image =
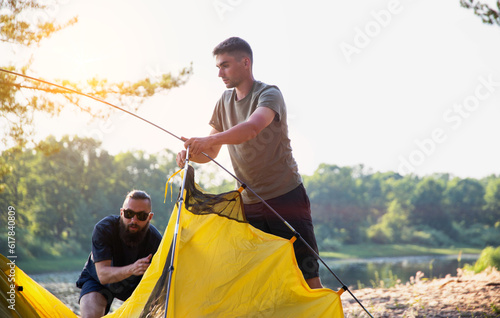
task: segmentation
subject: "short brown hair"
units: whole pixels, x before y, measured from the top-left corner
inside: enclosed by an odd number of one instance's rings
[[[251,48],[249,44],[244,40],[238,37],[231,37],[219,43],[213,50],[213,55],[215,56],[226,53],[243,53],[247,55],[253,64],[253,53]]]
[[[126,196],[124,203],[131,199],[138,200],[148,200],[150,208],[152,207],[152,203],[150,195],[145,192],[146,191],[138,190],[131,190]]]

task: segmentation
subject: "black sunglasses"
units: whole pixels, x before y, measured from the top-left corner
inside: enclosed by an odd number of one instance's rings
[[[137,219],[141,221],[145,221],[148,217],[150,213],[151,212],[139,211],[141,212],[136,212],[130,209],[125,209],[127,210],[123,210],[123,214],[125,218],[130,219],[134,217],[135,216],[137,216]]]

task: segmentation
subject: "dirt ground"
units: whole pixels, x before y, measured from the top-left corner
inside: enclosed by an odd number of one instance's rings
[[[500,317],[500,271],[489,269],[481,273],[475,274],[459,270],[457,277],[448,276],[442,279],[426,280],[421,273],[417,273],[409,283],[390,288],[368,288],[351,291],[354,295],[374,317],[386,318],[399,317],[411,318],[416,317],[436,318],[473,317],[481,318],[494,317]],[[345,317],[369,317],[361,307],[347,291],[342,296]]]
[[[459,271],[457,276],[448,276],[442,279],[427,280],[422,273],[417,273],[408,283],[389,288],[368,288],[351,291],[374,317],[381,318],[397,317],[412,318],[418,317],[433,318],[472,317],[481,318],[500,317],[500,271],[490,269],[478,274],[474,274],[467,272]],[[79,314],[78,298],[79,290],[74,286],[74,282],[68,284],[68,280],[74,281],[74,277],[68,278],[59,276],[40,283],[62,301],[76,313]],[[361,317],[369,317],[349,293],[345,292],[341,297],[346,318]],[[121,303],[115,301],[112,306],[116,309]]]

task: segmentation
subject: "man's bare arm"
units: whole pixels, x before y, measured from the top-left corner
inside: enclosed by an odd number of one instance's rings
[[[126,266],[118,267],[112,266],[111,260],[106,260],[99,262],[95,263],[96,270],[99,280],[103,284],[109,284],[118,282],[123,280],[133,275],[139,276],[144,274],[148,267],[149,267],[152,254],[151,254],[146,257],[138,260],[134,263]]]
[[[266,127],[274,120],[276,114],[272,109],[265,107],[259,107],[254,112],[248,119],[248,120],[233,127],[225,131],[212,134],[206,137],[197,137],[188,139],[185,143],[185,147],[190,146],[190,152],[194,157],[202,152],[206,152],[214,148],[220,150],[220,147],[225,144],[240,144],[254,138]]]

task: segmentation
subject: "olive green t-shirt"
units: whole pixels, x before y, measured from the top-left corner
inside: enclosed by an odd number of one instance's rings
[[[298,166],[292,154],[292,150],[288,134],[286,106],[282,95],[278,87],[255,81],[251,91],[243,100],[236,101],[236,90],[226,90],[216,104],[210,124],[214,128],[220,132],[227,130],[240,123],[245,122],[258,107],[267,107],[273,110],[276,114],[274,121],[253,139],[238,145],[227,145],[236,176],[265,200],[280,196],[294,189],[303,181],[298,171]],[[244,203],[249,204],[256,203],[260,200],[246,189],[242,194]]]

